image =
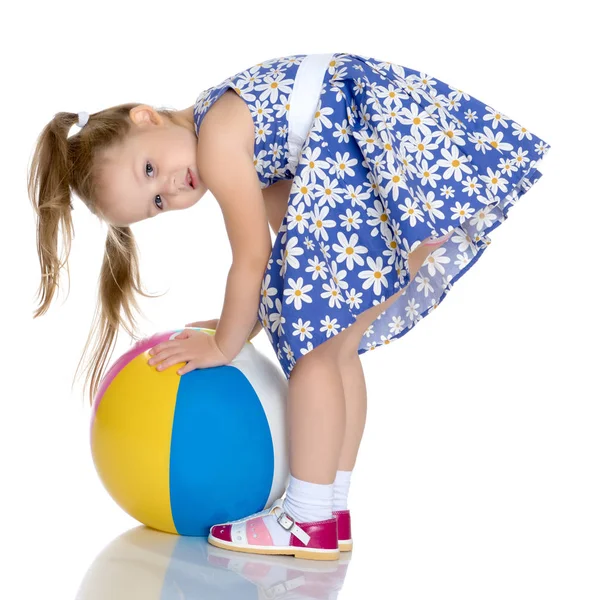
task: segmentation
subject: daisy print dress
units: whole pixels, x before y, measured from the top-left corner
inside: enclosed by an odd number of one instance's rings
[[[360,313],[405,289],[386,311],[364,332],[357,353],[362,354],[403,336],[440,304],[455,283],[477,262],[491,242],[489,233],[504,222],[513,204],[543,176],[538,167],[551,145],[499,110],[430,74],[409,67],[356,54],[336,53],[285,56],[258,63],[200,94],[194,106],[196,134],[209,107],[228,89],[233,89],[247,103],[255,125],[254,164],[262,189],[281,179],[293,179],[286,211],[263,276],[258,315],[287,379],[299,358],[353,324]],[[411,280],[407,257],[423,241],[438,242]]]

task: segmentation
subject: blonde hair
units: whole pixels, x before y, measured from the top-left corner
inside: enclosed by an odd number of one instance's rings
[[[116,106],[91,114],[88,122],[78,133],[67,137],[71,127],[78,121],[78,113],[59,112],[44,128],[38,138],[28,175],[28,191],[37,219],[37,249],[41,272],[41,281],[38,289],[39,305],[34,312],[34,318],[41,316],[48,310],[59,284],[60,272],[65,266],[70,283],[68,263],[73,233],[71,191],[75,192],[92,213],[101,220],[105,220],[97,202],[100,172],[97,157],[98,153],[125,140],[133,124],[128,113],[140,103],[130,103]],[[156,297],[141,290],[137,246],[130,226],[115,226],[108,223],[108,228],[103,261],[99,278],[98,299],[93,323],[75,374],[74,380],[97,330],[93,353],[86,365],[84,389],[89,384],[89,400],[91,405],[98,390],[104,369],[112,353],[120,325],[134,338],[136,329],[133,311],[139,309],[134,292],[146,297]],[[62,240],[65,253],[62,261],[58,254],[59,224],[62,231]],[[158,113],[172,120],[171,109],[158,109]]]

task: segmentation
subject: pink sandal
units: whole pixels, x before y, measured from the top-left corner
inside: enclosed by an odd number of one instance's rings
[[[350,552],[353,548],[353,541],[351,535],[351,527],[350,510],[341,510],[339,511],[333,511],[333,515],[337,518],[338,524],[338,543],[340,552]]]
[[[297,558],[317,560],[338,560],[340,552],[338,541],[338,519],[335,515],[330,519],[322,521],[303,523],[298,523],[289,515],[283,511],[283,499],[280,498],[269,508],[240,520],[215,525],[211,527],[208,539],[208,543],[227,550],[260,554],[276,554],[291,555]],[[290,533],[290,544],[283,546],[275,546],[262,517],[271,514],[277,515],[277,520],[280,526]]]

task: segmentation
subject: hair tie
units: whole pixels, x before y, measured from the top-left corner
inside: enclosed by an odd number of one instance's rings
[[[85,126],[89,119],[89,115],[87,112],[83,111],[78,113],[78,125],[81,129]]]

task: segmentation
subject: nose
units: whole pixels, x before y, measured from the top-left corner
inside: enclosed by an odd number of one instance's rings
[[[175,174],[169,176],[165,176],[162,186],[163,194],[168,195],[176,195],[181,192],[186,190],[187,186],[185,179],[187,175],[187,169],[184,175],[179,177]]]

